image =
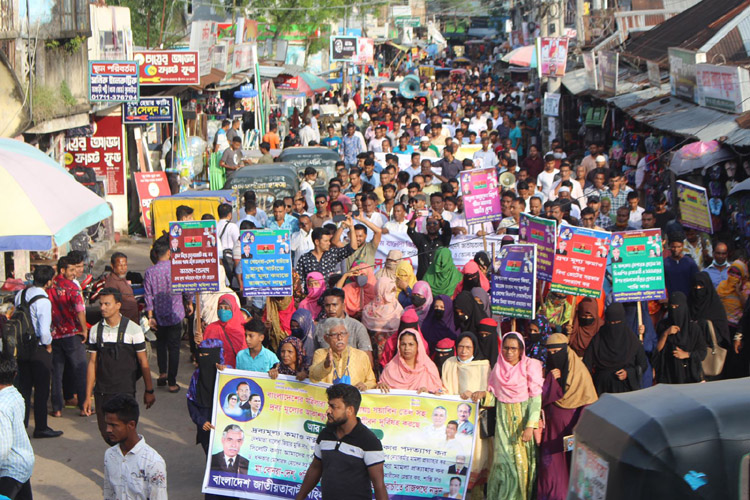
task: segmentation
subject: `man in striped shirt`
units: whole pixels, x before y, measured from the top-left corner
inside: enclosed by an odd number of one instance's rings
[[[24,500],[32,498],[30,480],[35,460],[34,453],[27,435],[24,422],[25,406],[24,399],[12,384],[17,372],[17,365],[15,359],[11,357],[0,357],[0,495],[15,500]]]

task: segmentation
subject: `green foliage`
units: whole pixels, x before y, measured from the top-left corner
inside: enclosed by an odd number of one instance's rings
[[[45,47],[49,50],[55,50],[60,49],[64,50],[67,54],[72,55],[79,51],[88,38],[84,36],[75,37],[66,39],[57,39],[47,40],[45,43]]]
[[[108,4],[114,6],[129,7],[131,15],[131,27],[133,34],[134,45],[141,47],[152,48],[158,47],[162,21],[162,14],[164,6],[164,0],[109,0]],[[162,35],[162,44],[164,48],[168,48],[181,39],[184,34],[184,26],[180,26],[184,0],[166,0],[164,31]]]
[[[76,105],[78,102],[72,94],[67,83],[63,81],[58,88],[38,84],[33,87],[31,98],[33,114],[32,118],[34,123],[40,123],[65,114],[66,109]]]
[[[67,106],[73,106],[77,104],[77,99],[73,96],[71,91],[66,81],[64,79],[60,85],[60,94],[63,101]]]

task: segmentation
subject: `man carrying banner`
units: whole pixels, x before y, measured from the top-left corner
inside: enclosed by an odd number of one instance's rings
[[[348,384],[339,384],[329,387],[326,391],[328,397],[327,424],[319,434],[314,451],[314,456],[305,476],[301,487],[295,498],[299,500],[304,500],[320,480],[322,499],[353,499],[371,500],[374,491],[375,500],[385,500],[389,499],[384,480],[384,463],[385,459],[381,442],[360,420],[357,416],[362,397],[358,389]]]

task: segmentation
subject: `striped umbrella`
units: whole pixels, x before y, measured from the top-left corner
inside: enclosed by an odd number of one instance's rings
[[[78,182],[62,167],[38,149],[19,141],[11,139],[0,139],[0,184],[2,191],[0,198],[0,211],[3,215],[3,220],[0,224],[0,251],[24,250],[45,251],[64,244],[84,229],[112,215],[109,205],[101,198]]]
[[[535,68],[537,67],[537,60],[536,47],[533,45],[520,47],[513,50],[502,57],[503,61],[516,66]]]

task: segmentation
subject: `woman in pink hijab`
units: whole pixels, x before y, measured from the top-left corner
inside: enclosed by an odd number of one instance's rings
[[[390,389],[413,390],[420,392],[428,392],[440,395],[443,391],[443,385],[436,366],[426,353],[421,335],[417,330],[409,328],[400,333],[398,339],[398,354],[385,366],[377,386],[382,392],[387,393]]]
[[[397,332],[403,310],[402,306],[398,301],[398,290],[394,280],[386,276],[378,278],[376,285],[375,299],[364,307],[362,314],[362,322],[377,345],[377,352],[382,352],[382,347],[390,336]]]
[[[316,320],[322,309],[318,302],[318,301],[326,289],[326,285],[324,277],[320,272],[312,272],[307,275],[306,282],[308,294],[299,304],[297,309],[306,309],[311,312],[313,319]]]
[[[490,375],[488,383],[488,392],[479,391],[472,394],[472,401],[482,401],[484,406],[496,406],[494,454],[493,464],[488,483],[487,498],[497,498],[519,500],[532,499],[536,484],[536,444],[534,438],[534,429],[539,427],[541,408],[541,395],[544,378],[541,361],[525,356],[525,348],[522,336],[516,332],[509,332],[502,338],[502,353]]]

